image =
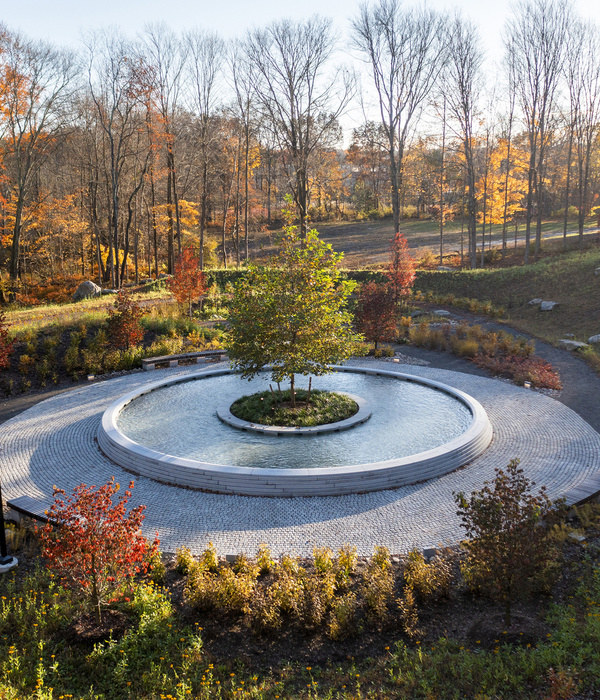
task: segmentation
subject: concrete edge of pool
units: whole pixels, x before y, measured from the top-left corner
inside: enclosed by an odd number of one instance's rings
[[[466,393],[438,381],[394,371],[346,366],[332,366],[335,371],[382,376],[397,380],[413,382],[441,390],[459,400],[472,412],[471,425],[460,436],[441,446],[415,455],[373,463],[342,467],[299,469],[278,469],[239,467],[206,463],[161,453],[138,444],[123,434],[117,427],[117,417],[125,406],[138,397],[163,387],[233,373],[230,369],[196,372],[180,377],[153,382],[124,395],[108,407],[102,417],[97,436],[99,446],[106,456],[129,472],[167,484],[233,495],[295,497],[300,496],[326,496],[377,491],[417,483],[446,474],[474,460],[486,450],[492,439],[493,430],[487,415],[480,403]]]

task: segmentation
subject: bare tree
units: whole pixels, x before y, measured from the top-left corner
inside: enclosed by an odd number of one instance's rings
[[[174,239],[176,234],[179,256],[182,250],[180,214],[175,156],[175,146],[176,134],[174,130],[184,69],[187,56],[187,46],[164,24],[146,25],[142,39],[142,59],[145,65],[146,78],[153,101],[161,119],[166,142],[167,180],[168,250],[168,272],[173,273],[175,264]]]
[[[335,42],[330,20],[315,16],[304,22],[280,21],[248,33],[244,45],[247,58],[254,69],[255,80],[254,85],[258,101],[277,139],[283,157],[291,191],[298,210],[301,235],[306,235],[309,191],[309,157],[327,132],[334,126],[353,95],[355,79],[346,70],[339,68],[326,76],[325,72],[335,47]]]
[[[442,66],[443,56],[441,33],[442,25],[440,16],[429,9],[404,9],[399,0],[380,0],[374,5],[361,4],[358,17],[352,21],[353,43],[369,65],[377,94],[382,122],[386,131],[388,145],[394,230],[399,231],[403,159],[412,121],[419,112],[430,93]]]
[[[541,245],[541,232],[543,208],[543,194],[545,159],[551,133],[549,127],[553,114],[563,61],[565,56],[567,30],[571,19],[571,6],[569,0],[521,0],[514,8],[514,16],[508,20],[505,33],[505,48],[507,55],[507,63],[511,65],[529,140],[529,158],[526,224],[525,263],[529,261],[531,230],[535,195],[537,214],[534,258],[538,256]]]
[[[503,259],[506,255],[507,249],[507,234],[508,216],[509,194],[509,183],[512,163],[511,160],[512,140],[515,117],[515,106],[516,102],[515,93],[515,76],[513,71],[514,66],[509,63],[508,70],[508,113],[506,116],[506,121],[505,134],[507,145],[504,185],[503,219],[502,236],[502,253]]]
[[[111,282],[116,289],[121,285],[120,234],[121,194],[125,172],[129,165],[128,159],[139,143],[138,134],[140,127],[136,112],[144,86],[140,79],[140,66],[137,60],[135,47],[115,31],[108,30],[89,36],[87,44],[89,53],[88,74],[90,94],[96,109],[97,117],[108,145],[110,192],[110,227],[111,231],[108,263],[111,273]],[[137,176],[142,179],[146,168]]]
[[[200,267],[204,268],[204,246],[208,212],[208,200],[210,153],[211,145],[216,136],[215,131],[211,127],[217,106],[220,71],[225,58],[225,43],[219,35],[200,31],[193,31],[186,35],[186,42],[190,53],[189,60],[189,72],[193,104],[198,113],[199,125],[199,136],[198,140],[200,163]]]
[[[461,140],[464,159],[466,191],[466,203],[468,226],[468,247],[470,264],[473,269],[477,266],[477,248],[476,244],[477,206],[474,122],[477,114],[477,101],[482,85],[481,67],[483,56],[476,27],[456,13],[448,24],[447,41],[447,53],[448,59],[444,69],[442,84],[448,112],[455,125],[455,132]]]
[[[590,209],[589,192],[592,150],[600,129],[600,51],[597,45],[598,28],[594,25],[580,20],[570,24],[566,66],[570,97],[571,115],[570,146],[574,135],[576,140],[578,175],[578,221],[579,243],[583,244],[583,235],[585,216]],[[567,201],[564,206],[568,209]]]
[[[236,112],[241,124],[243,133],[244,187],[244,233],[245,259],[248,260],[249,254],[249,166],[251,138],[255,129],[254,109],[255,93],[254,89],[255,79],[253,72],[253,64],[248,61],[241,44],[237,41],[233,46],[229,56],[230,62],[230,68],[236,99]],[[239,226],[236,226],[236,253],[238,268],[240,261]]]
[[[19,259],[25,206],[41,166],[66,132],[71,119],[71,103],[76,87],[75,77],[76,67],[75,57],[70,53],[56,50],[47,43],[29,40],[0,26],[0,68],[2,72],[2,89],[0,93],[0,132],[5,166],[9,173],[14,208],[13,217],[10,265],[10,277],[13,282],[20,276]]]

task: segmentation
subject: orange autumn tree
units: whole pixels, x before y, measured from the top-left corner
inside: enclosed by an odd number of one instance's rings
[[[67,496],[64,490],[54,487],[54,503],[47,513],[49,522],[40,532],[43,554],[50,568],[63,578],[66,584],[75,589],[92,604],[99,622],[103,609],[117,593],[122,592],[138,573],[146,573],[149,558],[158,551],[158,536],[151,545],[140,532],[145,506],[141,505],[127,512],[127,505],[135,482],[131,481],[128,488],[114,503],[114,497],[120,489],[113,476],[105,485],[98,487],[81,484],[74,489],[72,496]]]
[[[200,268],[200,261],[198,257],[191,246],[183,248],[181,256],[176,260],[174,276],[168,280],[167,285],[168,289],[176,298],[179,304],[187,304],[190,319],[192,315],[192,302],[198,299],[205,290],[205,277]]]
[[[402,298],[407,297],[410,293],[416,277],[416,261],[409,251],[407,241],[404,234],[397,232],[391,243],[390,250],[390,262],[386,273],[391,289],[393,297],[395,302],[399,302]]]

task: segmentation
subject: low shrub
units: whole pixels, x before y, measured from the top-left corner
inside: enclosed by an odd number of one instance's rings
[[[367,615],[371,620],[382,621],[387,618],[394,587],[394,582],[389,551],[386,547],[376,547],[363,578],[361,585],[363,597]]]
[[[515,383],[522,385],[526,382],[530,382],[533,387],[540,388],[545,388],[558,391],[562,389],[562,384],[558,372],[546,361],[536,356],[531,357],[509,356],[492,357],[487,355],[477,354],[472,361],[479,367],[486,369],[498,376],[502,376],[512,379]]]
[[[189,573],[189,572],[197,562],[187,547],[182,546],[176,549],[176,554],[175,567],[177,572],[184,575]]]
[[[34,365],[37,359],[26,354],[23,354],[19,359],[19,369],[20,373],[24,375],[28,375]]]
[[[275,563],[272,558],[270,548],[265,544],[260,544],[257,555],[257,563],[259,567],[260,574],[263,575],[270,573],[273,570]]]
[[[459,338],[456,334],[450,338],[449,348],[454,354],[460,357],[473,358],[476,356],[479,351],[479,344],[476,340],[467,338]]]
[[[458,356],[468,358],[478,366],[489,371],[498,376],[506,377],[521,385],[529,381],[533,387],[559,390],[563,387],[558,372],[547,362],[534,355],[535,345],[533,341],[521,336],[513,336],[505,331],[493,332],[487,331],[479,325],[468,326],[462,322],[453,328],[448,323],[440,327],[433,327],[424,321],[410,328],[408,337],[411,343],[418,347],[450,351]]]
[[[334,568],[336,576],[336,582],[338,589],[343,590],[349,585],[351,575],[355,572],[358,560],[356,547],[352,547],[349,545],[343,545],[338,552],[334,564]]]
[[[419,619],[418,608],[416,598],[413,590],[410,586],[406,586],[401,597],[397,600],[398,608],[404,632],[412,639],[421,635],[421,631],[419,628]]]
[[[205,610],[216,609],[228,614],[241,614],[249,612],[258,573],[258,567],[250,567],[247,571],[235,572],[232,567],[225,566],[213,571],[200,565],[201,566],[193,566],[189,573],[185,588],[184,595],[187,602],[199,610]]]
[[[405,585],[412,589],[420,602],[429,602],[448,595],[451,582],[451,566],[448,560],[439,556],[434,557],[430,563],[426,562],[422,553],[413,549],[408,555],[404,573]]]
[[[199,563],[202,569],[205,569],[212,572],[216,572],[219,568],[219,564],[217,550],[212,541],[209,541],[207,547],[202,554],[199,559]]]
[[[348,592],[333,601],[331,608],[331,615],[329,623],[329,634],[331,638],[337,641],[350,637],[359,633],[360,629],[357,623],[358,608],[359,608],[357,596],[354,592]]]
[[[315,547],[313,550],[313,560],[315,568],[319,573],[324,574],[328,573],[333,570],[334,566],[333,551],[328,547]]]

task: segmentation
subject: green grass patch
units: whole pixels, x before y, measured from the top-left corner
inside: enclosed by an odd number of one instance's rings
[[[230,408],[232,414],[240,419],[265,425],[292,427],[312,427],[342,421],[356,414],[359,406],[350,397],[333,392],[315,390],[310,392],[310,402],[307,402],[308,390],[296,390],[296,407],[291,406],[289,390],[279,392],[265,391],[242,397],[234,402]]]

